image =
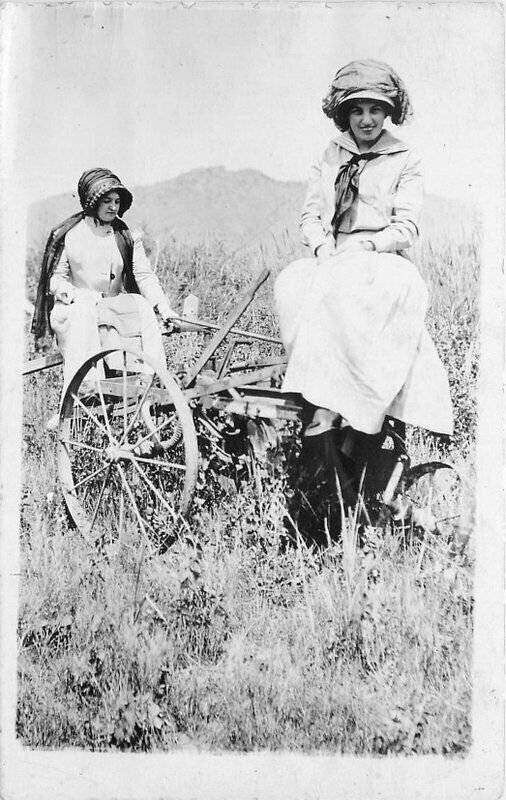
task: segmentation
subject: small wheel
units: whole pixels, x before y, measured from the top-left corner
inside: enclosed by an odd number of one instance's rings
[[[171,539],[190,507],[198,472],[198,448],[192,413],[179,386],[164,368],[158,367],[152,359],[139,351],[125,348],[99,352],[85,362],[75,375],[65,393],[60,414],[58,454],[59,475],[67,507],[76,525],[90,540],[122,538],[126,542],[130,531],[140,532],[146,541],[158,548]]]
[[[432,533],[439,534],[446,538],[455,537],[458,532],[460,520],[461,491],[459,474],[452,465],[439,462],[428,462],[410,467],[401,479],[397,496],[398,518],[407,529],[419,528]]]

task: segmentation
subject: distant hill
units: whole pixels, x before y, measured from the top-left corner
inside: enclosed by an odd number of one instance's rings
[[[298,219],[304,196],[304,184],[300,182],[284,182],[275,180],[256,170],[229,171],[222,167],[212,167],[192,170],[172,179],[146,186],[133,187],[134,205],[124,218],[131,228],[141,227],[155,237],[173,236],[181,240],[194,243],[210,238],[216,238],[237,248],[241,246],[248,247],[282,234],[287,228],[297,236]],[[69,193],[35,203],[30,207],[28,220],[29,244],[38,246],[53,226],[80,208],[77,196]]]
[[[288,234],[295,241],[299,241],[298,220],[305,193],[304,182],[287,182],[275,180],[256,170],[229,171],[221,166],[191,170],[172,179],[146,186],[133,187],[134,199],[133,208],[124,217],[131,228],[141,227],[154,237],[162,240],[169,235],[193,244],[214,237],[236,249],[256,247],[261,243],[267,246],[284,238]],[[30,206],[28,222],[28,240],[30,245],[39,248],[54,225],[80,208],[77,196],[69,193],[45,199]],[[426,228],[432,229],[445,224],[463,224],[472,217],[472,209],[457,201],[428,196],[426,200]]]

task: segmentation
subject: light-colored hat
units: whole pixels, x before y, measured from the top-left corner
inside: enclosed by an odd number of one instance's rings
[[[401,79],[388,64],[370,59],[352,61],[341,68],[336,74],[322,105],[323,110],[326,116],[333,120],[340,130],[346,130],[347,120],[341,119],[346,108],[345,103],[350,100],[357,99],[369,99],[384,103],[391,109],[390,117],[393,124],[401,125],[412,116],[412,110],[408,94]]]
[[[394,104],[393,100],[389,97],[381,93],[369,90],[363,90],[361,91],[354,92],[340,99],[338,104],[340,105],[351,100],[360,99],[375,100],[387,104],[393,108]]]

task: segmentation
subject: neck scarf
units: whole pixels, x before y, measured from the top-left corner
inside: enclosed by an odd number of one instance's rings
[[[345,214],[350,208],[358,195],[359,183],[359,161],[369,161],[379,157],[380,153],[372,152],[355,154],[351,159],[340,167],[334,186],[335,188],[335,211],[332,221],[332,228],[335,238],[339,230],[339,226]]]

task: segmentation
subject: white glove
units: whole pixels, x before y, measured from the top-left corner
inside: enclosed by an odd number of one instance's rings
[[[75,287],[71,284],[67,284],[62,288],[58,289],[55,294],[55,299],[67,305],[71,304],[75,301],[76,291]]]
[[[319,263],[324,261],[331,257],[335,256],[336,254],[335,248],[334,248],[329,244],[326,243],[319,246],[316,251],[316,256]]]
[[[158,312],[162,318],[164,322],[168,322],[174,317],[179,317],[178,313],[173,309],[167,301],[158,303],[157,308]]]

